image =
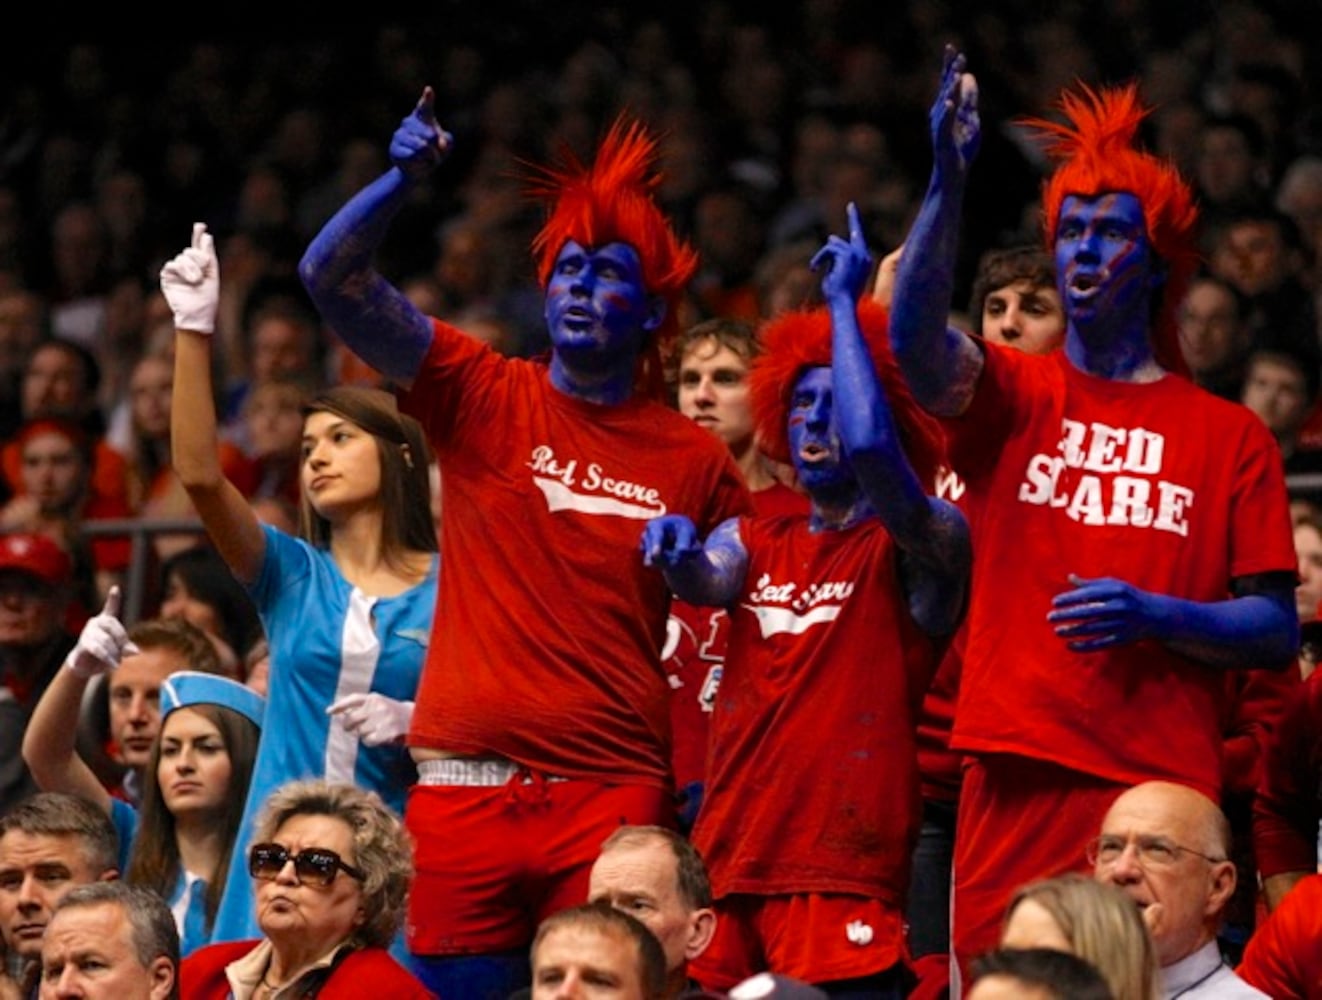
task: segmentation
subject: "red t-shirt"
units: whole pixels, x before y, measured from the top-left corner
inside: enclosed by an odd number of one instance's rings
[[[749,559],[744,591],[732,607],[728,653],[712,720],[706,793],[692,838],[708,867],[715,894],[855,893],[899,905],[907,888],[911,851],[921,817],[913,720],[936,663],[935,647],[912,622],[897,576],[895,545],[878,518],[870,519],[845,530],[809,532],[807,517],[741,519],[739,529]]]
[[[711,711],[719,684],[728,638],[728,615],[725,608],[695,606],[675,598],[671,606],[662,658],[671,690],[671,718],[674,741],[672,760],[676,784],[679,788],[704,779]],[[772,486],[751,493],[754,512],[759,516],[806,514],[811,506],[807,496],[777,481]]]
[[[1147,591],[1202,602],[1226,600],[1232,578],[1267,572],[1297,571],[1279,448],[1261,421],[1244,407],[1213,396],[1176,375],[1143,385],[1102,379],[1077,371],[1062,351],[1040,358],[986,344],[984,370],[968,413],[947,422],[953,463],[983,507],[974,524],[975,553],[968,631],[952,745],[959,750],[1023,754],[1125,784],[1159,778],[1190,783],[1215,799],[1221,792],[1221,674],[1152,641],[1086,655],[1070,652],[1046,619],[1053,596],[1072,588],[1067,575],[1117,578]]]
[[[1259,869],[1264,877],[1290,872],[1317,870],[1318,861],[1318,830],[1322,812],[1322,671],[1316,670],[1294,689],[1291,700],[1268,739],[1262,762],[1260,782],[1252,806],[1252,837]]]
[[[1293,888],[1266,921],[1250,937],[1241,962],[1235,971],[1247,983],[1277,1000],[1322,1000],[1322,875],[1314,874],[1306,877]]]
[[[590,404],[554,389],[544,364],[502,356],[471,337],[436,320],[434,341],[402,407],[422,421],[442,469],[441,571],[436,616],[408,743],[467,754],[497,754],[553,775],[669,786],[671,741],[667,685],[660,658],[670,594],[661,572],[644,566],[638,547],[645,521],[667,512],[689,515],[703,536],[724,520],[749,510],[748,492],[725,445],[667,405],[636,398],[616,407]]]

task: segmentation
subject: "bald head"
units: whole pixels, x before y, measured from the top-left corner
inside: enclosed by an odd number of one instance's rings
[[[1138,905],[1156,943],[1160,963],[1165,966],[1187,957],[1215,936],[1223,910],[1235,888],[1235,866],[1229,861],[1230,831],[1225,816],[1214,801],[1192,788],[1165,782],[1147,782],[1127,790],[1116,799],[1103,820],[1095,854],[1094,876],[1122,888]]]

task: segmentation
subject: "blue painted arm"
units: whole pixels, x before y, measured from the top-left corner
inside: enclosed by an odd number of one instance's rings
[[[1298,647],[1299,627],[1291,589],[1285,586],[1213,602],[1200,602],[1151,593],[1114,578],[1087,579],[1071,574],[1073,588],[1055,596],[1048,618],[1070,649],[1082,652],[1102,650],[1147,639],[1159,641],[1173,650],[1205,664],[1225,668],[1274,668],[1293,662]]]
[[[427,177],[449,151],[452,138],[437,125],[433,107],[434,95],[428,86],[416,106],[397,128],[390,146],[392,168],[349,200],[324,226],[307,248],[299,264],[299,276],[328,326],[363,360],[384,374],[407,386],[416,374],[433,337],[431,322],[397,289],[374,268],[372,260],[394,218],[415,185]]]
[[[871,262],[856,205],[849,204],[849,239],[833,235],[811,261],[813,269],[823,271],[822,289],[831,319],[833,410],[841,442],[859,484],[900,549],[902,579],[913,618],[929,634],[945,635],[954,629],[964,609],[972,552],[966,520],[956,507],[929,495],[914,471],[904,451],[900,434],[858,322],[856,304],[869,275]],[[928,317],[929,326],[943,328],[946,313],[939,310]]]
[[[894,282],[890,330],[892,350],[918,403],[940,417],[958,415],[968,407],[982,367],[982,351],[969,336],[946,325],[952,299],[960,217],[968,169],[976,154],[980,138],[976,81],[965,70],[965,57],[947,45],[939,90],[929,116],[933,143],[933,166],[926,194],[904,243]],[[936,326],[929,321],[935,314],[943,318]]]
[[[748,554],[739,535],[737,518],[729,518],[713,530],[704,544],[698,539],[695,524],[685,515],[665,515],[647,522],[639,542],[645,566],[660,568],[672,592],[687,603],[700,606],[728,606],[734,602],[742,588],[747,570]]]

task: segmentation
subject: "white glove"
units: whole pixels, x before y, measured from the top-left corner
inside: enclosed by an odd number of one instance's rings
[[[120,588],[115,586],[109,590],[105,605],[99,614],[89,619],[83,628],[76,645],[67,656],[64,667],[80,678],[87,679],[116,668],[123,656],[136,654],[140,650],[127,638],[127,632],[117,616],[121,601]]]
[[[376,746],[401,741],[408,732],[415,706],[414,701],[400,701],[375,693],[356,693],[347,695],[327,707],[327,714],[334,716],[345,730],[358,736],[362,743],[368,746]]]
[[[173,312],[175,328],[210,335],[214,330],[219,298],[219,266],[212,235],[208,233],[205,223],[194,223],[192,245],[164,265],[160,277],[162,291]]]

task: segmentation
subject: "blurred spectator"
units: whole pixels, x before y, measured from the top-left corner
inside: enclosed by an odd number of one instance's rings
[[[1177,319],[1181,350],[1192,377],[1196,384],[1218,396],[1235,401],[1241,401],[1248,356],[1252,348],[1252,336],[1246,322],[1245,303],[1237,290],[1228,282],[1210,275],[1202,275],[1192,280],[1179,308]]]
[[[1313,296],[1304,282],[1311,263],[1298,230],[1291,218],[1269,207],[1240,210],[1218,225],[1211,234],[1207,253],[1211,272],[1234,286],[1245,299],[1247,320],[1254,349],[1265,348],[1294,351],[1316,370],[1322,362],[1322,350],[1319,346],[1318,315]]]
[[[0,815],[4,814],[21,799],[38,789],[25,764],[20,751],[29,716],[76,641],[76,631],[66,627],[72,569],[68,555],[44,535],[0,534],[0,733]]]
[[[325,350],[320,323],[300,296],[287,296],[277,293],[256,308],[244,324],[249,363],[247,376],[231,387],[223,404],[223,434],[251,457],[252,442],[243,418],[244,408],[255,387],[265,382],[277,380],[302,384],[309,392],[318,389],[326,383]]]
[[[1322,616],[1322,524],[1322,513],[1314,509],[1302,514],[1294,523],[1294,543],[1299,563],[1299,583],[1296,589],[1296,608],[1301,623],[1313,622]]]
[[[1240,211],[1261,206],[1268,201],[1272,180],[1264,136],[1258,123],[1247,114],[1212,114],[1203,120],[1199,132],[1193,179],[1202,215],[1200,224],[1206,232]]]
[[[94,495],[91,489],[92,447],[85,433],[74,424],[56,419],[40,419],[26,423],[13,438],[20,456],[20,493],[0,510],[0,531],[46,534],[72,555],[74,566],[74,597],[88,610],[99,606],[112,585],[121,581],[130,563],[130,543],[122,537],[87,537],[84,530],[98,520],[128,518],[132,513],[127,504]]]
[[[212,546],[205,542],[193,544],[162,562],[160,573],[162,584],[158,614],[163,619],[183,619],[203,631],[215,646],[222,667],[227,674],[244,680],[247,675],[244,666],[254,646],[264,636],[263,627],[251,598]]]
[[[1291,476],[1322,474],[1322,449],[1301,447],[1301,432],[1318,397],[1322,369],[1291,350],[1258,348],[1248,356],[1241,400],[1246,407],[1260,418],[1273,435],[1279,447],[1289,487]]]
[[[36,293],[22,288],[0,290],[0,440],[7,440],[22,421],[21,388],[24,372],[29,358],[36,346],[48,333],[47,307],[44,299]]]
[[[1304,284],[1317,296],[1322,295],[1322,155],[1306,154],[1296,158],[1289,163],[1276,189],[1275,207],[1293,220],[1308,251],[1308,260],[1312,263],[1303,276]]]
[[[123,510],[128,503],[127,471],[123,457],[105,439],[105,420],[96,403],[101,374],[99,366],[90,352],[70,340],[49,339],[43,342],[33,351],[25,368],[21,392],[21,415],[23,423],[46,419],[65,420],[77,424],[87,437],[92,456],[89,503],[93,501],[109,510]],[[19,443],[11,438],[4,443],[0,461],[5,481],[11,495],[22,494],[20,469],[22,462]]]

